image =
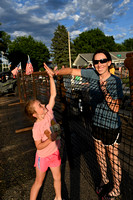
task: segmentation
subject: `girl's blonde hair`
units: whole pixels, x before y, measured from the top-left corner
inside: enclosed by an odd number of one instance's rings
[[[33,120],[34,119],[35,119],[33,116],[33,115],[35,112],[35,110],[33,105],[35,101],[36,100],[30,100],[26,103],[25,108],[25,112],[28,117]]]

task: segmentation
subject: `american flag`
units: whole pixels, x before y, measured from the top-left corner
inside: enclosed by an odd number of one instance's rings
[[[26,66],[26,75],[29,75],[33,73],[33,67],[31,61],[30,63],[30,58],[28,54],[28,60]]]
[[[21,62],[17,65],[18,66],[14,68],[11,72],[15,78],[16,75],[17,76],[18,73],[21,69]]]
[[[18,71],[22,70],[21,69],[21,62],[17,65]]]
[[[8,64],[8,68],[12,67],[11,66],[11,62],[9,63]]]

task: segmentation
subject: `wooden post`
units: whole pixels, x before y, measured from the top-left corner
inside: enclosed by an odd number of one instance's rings
[[[31,128],[33,127],[27,127],[25,128],[20,129],[16,130],[15,129],[15,133],[20,133],[25,132],[33,129]]]
[[[23,93],[24,97],[24,100],[26,103],[27,99],[26,89],[25,82],[25,76],[23,72],[22,74],[22,79],[23,87],[23,91],[24,95]]]
[[[132,113],[132,122],[133,120],[133,51],[132,53],[128,53],[126,54],[126,58],[124,62],[125,67],[128,68],[129,72],[129,76],[130,90],[131,101]]]
[[[20,78],[20,74],[18,72],[17,79],[17,83],[18,91],[20,102],[21,104],[23,102],[21,93],[21,89],[20,82],[21,84]]]
[[[121,80],[123,78],[122,71],[123,71],[121,66]]]
[[[69,31],[68,33],[68,42],[69,54],[69,65],[71,69],[71,53],[70,46],[70,42]]]
[[[32,82],[33,95],[33,98],[36,99],[36,87],[35,78],[33,74],[31,74]]]

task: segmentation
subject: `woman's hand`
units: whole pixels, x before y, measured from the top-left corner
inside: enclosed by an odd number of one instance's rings
[[[107,81],[100,81],[100,86],[103,93],[106,101],[110,109],[114,112],[118,112],[119,110],[120,100],[118,99],[113,99],[110,94],[107,90],[106,85],[107,87]]]
[[[107,83],[106,81],[101,81],[100,79],[100,86],[102,91],[106,96],[107,92],[107,91],[106,87]]]
[[[47,74],[48,72],[49,77],[53,77],[55,75],[54,71],[47,66],[46,63],[42,63],[44,64],[44,69],[45,67]]]

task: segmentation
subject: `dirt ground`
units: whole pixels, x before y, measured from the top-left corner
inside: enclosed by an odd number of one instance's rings
[[[32,134],[31,130],[23,132],[17,133],[14,131],[24,128],[32,126],[32,122],[28,121],[24,113],[24,108],[23,104],[19,104],[19,99],[13,95],[6,95],[0,98],[0,200],[29,200],[30,189],[34,181],[35,176],[34,163],[34,157],[36,149],[32,138]],[[62,174],[62,195],[63,199],[68,200],[97,200],[98,198],[94,190],[90,185],[83,175],[79,171],[77,167],[70,168],[69,165],[66,154],[64,141],[62,139],[62,145],[60,150],[61,154],[62,162],[61,168]],[[49,170],[45,179],[42,187],[39,194],[38,199],[45,200],[50,200],[54,199],[54,195],[53,181],[52,176]]]

